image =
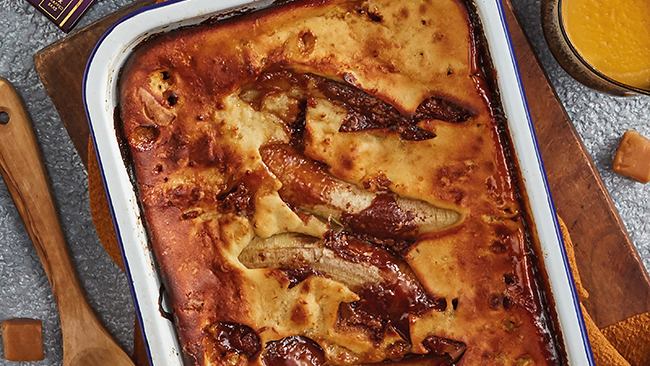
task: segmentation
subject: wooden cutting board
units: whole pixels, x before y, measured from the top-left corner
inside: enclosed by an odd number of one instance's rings
[[[575,245],[578,266],[584,286],[590,292],[590,297],[584,304],[598,326],[602,328],[637,314],[650,311],[650,279],[602,181],[589,155],[551,86],[518,21],[509,0],[503,0],[509,27],[548,177],[557,211],[567,224]],[[39,51],[35,56],[36,66],[42,81],[85,165],[88,166],[88,146],[89,130],[82,102],[82,78],[86,62],[95,43],[108,27],[127,13],[140,7],[151,4],[155,0],[140,0],[134,4],[91,25]]]

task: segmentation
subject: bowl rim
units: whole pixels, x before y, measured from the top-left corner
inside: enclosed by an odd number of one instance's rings
[[[577,49],[574,45],[567,31],[563,16],[563,9],[562,5],[564,0],[552,0],[557,2],[557,10],[556,15],[557,26],[564,41],[570,51],[581,64],[584,67],[592,73],[596,77],[600,79],[601,81],[609,83],[621,89],[627,90],[634,93],[650,96],[650,89],[644,89],[627,84],[616,80],[608,76],[596,68],[587,61]]]

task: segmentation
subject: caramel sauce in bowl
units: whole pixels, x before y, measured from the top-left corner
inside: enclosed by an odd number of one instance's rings
[[[545,37],[551,51],[558,62],[571,76],[588,87],[615,95],[624,96],[639,94],[650,95],[650,0],[640,0],[620,1],[616,0],[542,0],[542,23]]]

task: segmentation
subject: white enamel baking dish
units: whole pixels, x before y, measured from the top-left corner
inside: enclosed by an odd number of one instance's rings
[[[182,362],[181,350],[172,323],[160,314],[159,305],[161,281],[149,248],[134,190],[121,154],[114,126],[114,113],[117,103],[117,78],[123,64],[133,48],[150,35],[201,22],[217,15],[229,16],[241,10],[247,11],[271,6],[273,0],[251,2],[246,0],[171,0],[167,2],[147,7],[128,15],[106,32],[93,51],[87,65],[83,83],[84,103],[107,194],[131,289],[152,365],[181,366]],[[562,239],[520,77],[500,0],[475,0],[490,49],[509,129],[528,197],[543,255],[542,259],[547,270],[569,363],[573,366],[595,365]]]

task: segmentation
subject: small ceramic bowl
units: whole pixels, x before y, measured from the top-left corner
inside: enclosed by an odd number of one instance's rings
[[[562,4],[563,0],[542,0],[541,5],[541,18],[544,35],[548,45],[553,55],[560,65],[575,79],[585,85],[593,89],[619,96],[632,96],[640,94],[650,95],[650,91],[622,83],[607,76],[588,63],[579,53],[571,41],[566,30],[563,15]]]

